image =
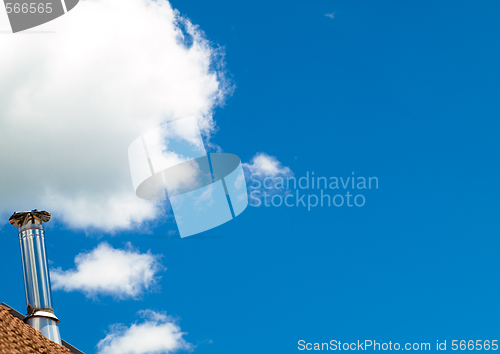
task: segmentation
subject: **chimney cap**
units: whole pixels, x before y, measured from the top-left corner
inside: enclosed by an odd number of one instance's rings
[[[13,226],[20,227],[29,223],[29,222],[33,223],[37,223],[41,224],[49,221],[51,217],[50,213],[46,211],[39,211],[36,209],[24,212],[15,212],[9,219],[9,221]]]

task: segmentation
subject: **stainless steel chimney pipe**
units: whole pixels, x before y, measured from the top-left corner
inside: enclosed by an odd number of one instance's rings
[[[25,322],[36,329],[42,332],[45,337],[61,345],[61,339],[58,326],[59,320],[54,314],[52,304],[50,278],[46,253],[43,224],[50,220],[51,214],[45,211],[40,211],[36,210],[25,212],[16,212],[10,217],[9,222],[18,228],[22,259],[27,305],[27,315]]]

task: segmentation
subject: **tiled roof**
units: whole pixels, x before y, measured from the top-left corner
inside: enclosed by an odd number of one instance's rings
[[[10,308],[0,305],[0,354],[36,354],[41,353],[52,354],[71,354],[70,350],[50,340],[41,334],[41,332],[26,324],[21,320],[10,313]]]

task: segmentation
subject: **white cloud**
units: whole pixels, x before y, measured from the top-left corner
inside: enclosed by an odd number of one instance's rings
[[[243,167],[245,172],[245,177],[247,181],[247,190],[250,197],[249,203],[253,206],[259,206],[269,202],[266,196],[271,197],[275,195],[286,195],[292,192],[285,186],[289,186],[286,182],[287,178],[292,177],[294,172],[288,167],[283,165],[276,157],[268,155],[265,153],[258,153],[251,159],[250,163],[243,163]],[[261,200],[260,204],[256,203],[257,198]]]
[[[176,352],[182,350],[190,351],[194,349],[194,346],[186,341],[183,337],[186,333],[183,333],[177,323],[170,317],[158,312],[147,310],[139,313],[144,318],[144,322],[132,324],[129,328],[121,324],[111,326],[111,329],[104,339],[98,343],[98,354],[164,354]]]
[[[147,201],[141,199],[138,201],[134,193],[115,193],[110,195],[106,194],[89,198],[87,194],[83,193],[74,196],[71,199],[64,195],[47,189],[44,200],[44,203],[50,211],[56,210],[63,219],[74,228],[80,228],[84,229],[90,226],[98,226],[102,231],[115,232],[117,225],[136,225],[148,219],[153,215],[159,216],[163,211],[158,209],[161,204]],[[61,215],[61,210],[67,211]],[[98,224],[92,222],[97,220]]]
[[[334,13],[328,13],[326,14],[325,15],[325,16],[330,18],[333,19],[334,17]]]
[[[263,177],[270,177],[283,176],[285,177],[293,175],[293,174],[289,167],[284,166],[278,161],[276,157],[267,155],[266,153],[257,153],[252,159],[250,163],[243,163],[244,169],[251,174],[257,174]]]
[[[45,209],[72,228],[96,228],[108,231],[132,228],[161,214],[159,205],[135,197],[130,175],[127,152],[129,145],[139,134],[170,120],[194,114],[200,117],[198,122],[203,133],[208,136],[214,127],[213,109],[221,104],[231,89],[224,77],[223,65],[221,52],[213,47],[201,30],[179,15],[166,0],[89,0],[81,2],[66,15],[32,30],[38,33],[0,34],[0,168],[0,214],[6,215],[18,210]],[[57,33],[39,33],[45,25],[54,27]],[[6,14],[0,14],[0,29],[5,29]]]
[[[137,298],[145,292],[155,286],[159,278],[156,273],[164,269],[160,262],[160,256],[154,255],[149,252],[141,254],[138,250],[133,249],[129,242],[125,250],[115,249],[106,243],[101,243],[93,250],[87,253],[81,253],[75,257],[75,269],[64,271],[59,268],[51,269],[52,288],[56,290],[73,291],[81,291],[91,298],[100,295],[110,295],[120,299],[127,298]]]

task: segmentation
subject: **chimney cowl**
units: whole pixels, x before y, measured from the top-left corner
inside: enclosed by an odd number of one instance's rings
[[[48,222],[51,218],[51,214],[46,211],[39,211],[35,208],[34,210],[25,212],[16,212],[9,218],[9,222],[14,226],[20,228],[27,225],[32,224],[42,224]]]

